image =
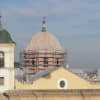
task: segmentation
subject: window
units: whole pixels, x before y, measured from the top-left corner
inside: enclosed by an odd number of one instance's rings
[[[4,67],[4,52],[0,51],[0,68]]]
[[[56,65],[58,68],[59,64],[59,58],[56,58]]]
[[[65,84],[65,82],[66,81],[62,80],[60,82],[60,87],[63,88],[64,88]]]
[[[44,67],[48,67],[48,58],[46,57],[44,57]]]
[[[62,78],[57,81],[57,85],[58,89],[67,89],[68,87],[68,81],[66,79]]]
[[[4,77],[0,77],[0,85],[4,85]]]
[[[35,62],[35,58],[32,58],[32,66],[35,67],[36,66]]]

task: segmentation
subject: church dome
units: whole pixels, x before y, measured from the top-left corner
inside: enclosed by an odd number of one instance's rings
[[[32,74],[32,73],[34,74],[38,72],[40,72],[47,69],[51,69],[59,67],[66,66],[65,59],[66,52],[65,51],[60,44],[58,40],[55,35],[54,35],[51,33],[46,31],[45,20],[45,18],[43,18],[42,28],[41,32],[39,32],[32,37],[32,39],[27,47],[27,49],[26,47],[22,53],[23,60],[23,64],[25,65],[22,65],[26,67],[23,69],[27,72],[24,73],[28,74]]]
[[[38,33],[34,36],[33,36],[31,41],[29,45],[27,46],[26,50],[41,50],[46,51],[44,50],[49,51],[64,51],[64,50],[57,39],[52,33],[48,32],[40,32]]]

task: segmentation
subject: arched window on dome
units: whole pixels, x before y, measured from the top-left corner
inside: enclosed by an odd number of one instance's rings
[[[4,66],[4,52],[2,51],[0,51],[0,68],[3,68]]]
[[[48,67],[48,57],[44,57],[44,67]]]

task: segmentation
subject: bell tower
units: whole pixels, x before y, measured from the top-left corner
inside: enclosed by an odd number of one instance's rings
[[[0,16],[0,92],[4,92],[6,90],[13,90],[14,88],[14,51],[15,43],[12,39],[8,31],[6,30],[2,27],[2,23],[1,20],[2,16]]]

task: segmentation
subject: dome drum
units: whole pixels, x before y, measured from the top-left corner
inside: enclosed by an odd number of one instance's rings
[[[65,62],[66,58],[66,53],[60,52],[39,52],[29,51],[25,51],[22,53],[23,65],[26,73],[35,73],[39,72],[48,68],[55,68],[53,67],[57,68],[56,67],[66,66],[66,60]]]

